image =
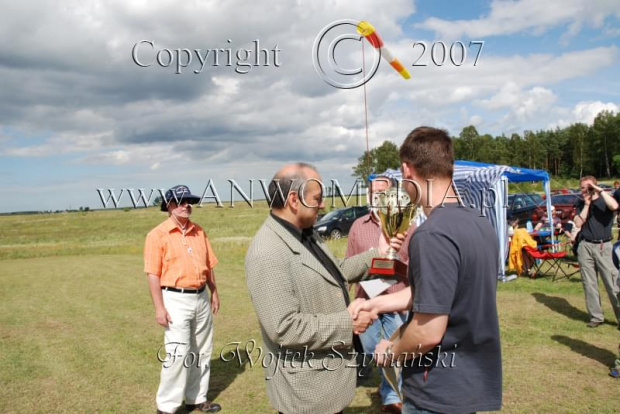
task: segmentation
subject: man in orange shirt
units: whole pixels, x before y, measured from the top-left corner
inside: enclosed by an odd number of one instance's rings
[[[149,286],[155,309],[157,323],[164,327],[165,357],[162,361],[161,378],[156,400],[158,414],[174,413],[185,402],[188,411],[215,412],[220,411],[221,405],[207,401],[213,334],[212,314],[216,314],[219,308],[219,301],[213,269],[217,262],[209,241],[202,228],[189,220],[192,209],[191,205],[199,202],[201,198],[192,194],[187,186],[179,185],[167,191],[161,205],[161,210],[168,213],[168,219],[149,232],[146,239],[144,257]],[[207,284],[211,293],[211,299],[205,291]]]

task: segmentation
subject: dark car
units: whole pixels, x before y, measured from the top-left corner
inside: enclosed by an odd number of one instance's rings
[[[575,206],[578,200],[581,200],[581,194],[559,194],[551,197],[551,203],[555,208],[556,212],[556,216],[563,223],[573,219],[576,213]]]
[[[358,218],[368,214],[369,210],[368,206],[362,206],[358,207],[350,207],[331,211],[319,219],[314,226],[314,228],[322,237],[330,237],[336,239],[341,237],[347,235],[354,221]]]
[[[543,197],[542,195],[535,193],[527,193],[526,195],[530,197],[535,202],[539,204],[543,203],[544,198]]]
[[[537,194],[530,194],[521,193],[517,194],[511,194],[508,196],[507,219],[510,220],[514,217],[518,217],[520,226],[526,226],[527,221],[531,221],[533,225],[537,224],[545,213],[545,209],[540,205],[544,203],[541,196]]]

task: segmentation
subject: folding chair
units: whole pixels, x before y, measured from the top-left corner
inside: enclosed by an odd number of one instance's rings
[[[531,265],[534,270],[534,274],[531,274],[531,278],[536,278],[539,274],[542,275],[542,267],[544,263],[552,259],[548,252],[539,250],[536,248],[525,246],[524,245],[523,249],[529,257],[531,261]]]
[[[564,278],[570,279],[570,276],[580,272],[578,262],[574,256],[569,256],[568,252],[572,252],[572,246],[570,242],[556,242],[558,243],[542,246],[549,254],[550,258],[552,261],[550,269],[554,271],[553,280]],[[561,265],[563,264],[576,269],[572,271],[566,271]]]
[[[576,257],[566,254],[563,259],[562,257],[561,263],[565,264],[567,267],[572,268],[572,270],[566,271],[562,268],[561,271],[567,279],[570,279],[570,277],[576,274],[580,273],[580,267]]]
[[[552,281],[563,278],[570,279],[571,276],[579,272],[579,266],[574,262],[576,261],[570,259],[565,251],[560,247],[565,243],[557,243],[554,245],[544,245],[537,248],[523,247],[532,259],[539,259],[533,261],[532,266],[535,270],[534,278],[539,271],[543,275],[542,266],[547,262],[549,266],[547,273],[552,273]],[[561,265],[566,263],[577,268],[577,270],[572,272],[567,272]],[[546,249],[544,250],[537,250],[539,249]]]

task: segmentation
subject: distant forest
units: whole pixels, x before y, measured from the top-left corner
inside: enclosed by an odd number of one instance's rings
[[[592,126],[581,123],[573,124],[565,128],[557,128],[553,130],[525,131],[523,135],[513,134],[509,137],[503,135],[495,137],[488,134],[480,135],[474,126],[465,127],[455,141],[455,159],[460,159],[546,170],[552,175],[564,178],[578,178],[585,175],[593,175],[598,178],[608,178],[620,175],[620,113],[615,114],[609,111],[602,111],[597,115]]]
[[[526,131],[521,135],[515,133],[508,137],[504,135],[494,137],[489,134],[481,135],[474,126],[467,126],[454,139],[455,158],[459,159],[545,170],[557,178],[579,178],[585,175],[592,175],[600,179],[620,176],[620,114],[602,110],[596,117],[591,126],[581,123],[576,123],[564,128],[557,128],[552,130]],[[398,147],[392,141],[385,141],[382,145],[359,157],[358,163],[353,169],[353,176],[361,178],[367,177],[369,173],[383,171],[388,168],[399,168]]]

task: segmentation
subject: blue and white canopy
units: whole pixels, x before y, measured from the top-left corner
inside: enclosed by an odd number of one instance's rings
[[[465,205],[479,209],[482,214],[487,217],[497,232],[500,249],[500,253],[498,275],[501,278],[505,276],[505,262],[508,251],[507,219],[506,214],[508,195],[508,182],[543,181],[546,196],[547,212],[551,212],[550,177],[546,171],[468,161],[456,160],[453,179],[460,197]],[[402,181],[401,171],[389,169],[383,173],[369,175],[369,181],[378,176],[385,176],[396,181]],[[553,228],[552,215],[548,213],[551,228]]]

